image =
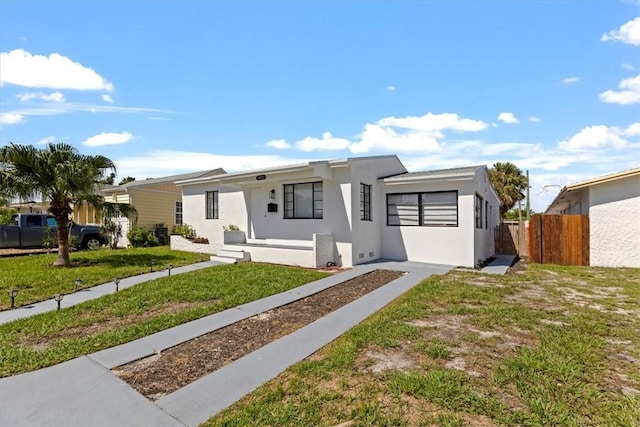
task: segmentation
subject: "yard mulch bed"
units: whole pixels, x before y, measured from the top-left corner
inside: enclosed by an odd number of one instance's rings
[[[234,361],[316,320],[403,275],[400,271],[376,270],[367,274],[357,277],[308,297],[257,315],[163,351],[157,354],[113,369],[113,372],[143,395],[152,400],[157,400]]]

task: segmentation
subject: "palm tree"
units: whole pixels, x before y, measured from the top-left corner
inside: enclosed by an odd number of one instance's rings
[[[58,256],[53,266],[70,266],[69,217],[73,211],[73,206],[84,202],[99,209],[104,203],[104,199],[99,193],[99,182],[107,177],[109,171],[115,171],[116,167],[112,160],[100,155],[92,156],[80,154],[73,146],[63,143],[51,144],[42,149],[12,143],[0,148],[0,191],[14,197],[26,199],[39,197],[50,202],[48,212],[55,217],[58,231]]]
[[[509,162],[496,162],[489,171],[491,181],[500,199],[500,216],[503,220],[507,212],[514,207],[517,203],[525,198],[524,192],[528,185],[527,178],[523,175],[521,170],[513,164]]]

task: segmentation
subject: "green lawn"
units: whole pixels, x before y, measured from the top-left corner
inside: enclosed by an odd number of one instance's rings
[[[377,426],[430,425],[446,426],[487,425],[640,426],[640,270],[531,265],[525,273],[509,276],[494,276],[454,271],[445,276],[430,278],[308,359],[301,362],[205,424],[209,426],[290,425],[331,426],[346,423],[350,426],[373,425]]]
[[[10,309],[9,289],[19,289],[15,306],[20,306],[52,298],[57,293],[67,294],[74,291],[74,280],[78,278],[82,280],[84,288],[108,282],[117,277],[122,278],[150,272],[152,259],[155,263],[154,270],[165,268],[170,264],[175,267],[193,263],[199,261],[200,255],[196,253],[171,250],[166,246],[147,248],[136,248],[116,250],[101,249],[93,251],[75,252],[71,254],[72,267],[53,267],[52,264],[56,258],[56,254],[40,254],[36,255],[0,258],[0,310]]]
[[[56,364],[73,358],[137,339],[168,328],[229,308],[290,289],[327,276],[327,273],[298,268],[264,264],[244,263],[243,264],[218,266],[147,282],[107,296],[72,307],[0,325],[0,376],[8,376]]]

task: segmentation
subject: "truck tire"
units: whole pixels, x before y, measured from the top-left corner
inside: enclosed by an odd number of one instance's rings
[[[82,243],[82,248],[85,249],[92,250],[100,248],[102,245],[102,241],[99,236],[90,235],[85,237]]]

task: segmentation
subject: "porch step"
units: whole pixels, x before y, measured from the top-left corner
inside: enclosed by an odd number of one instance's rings
[[[211,256],[210,259],[213,261],[221,262],[230,264],[243,262],[250,261],[250,254],[245,252],[244,250],[239,250],[231,249],[223,247],[215,256]]]

